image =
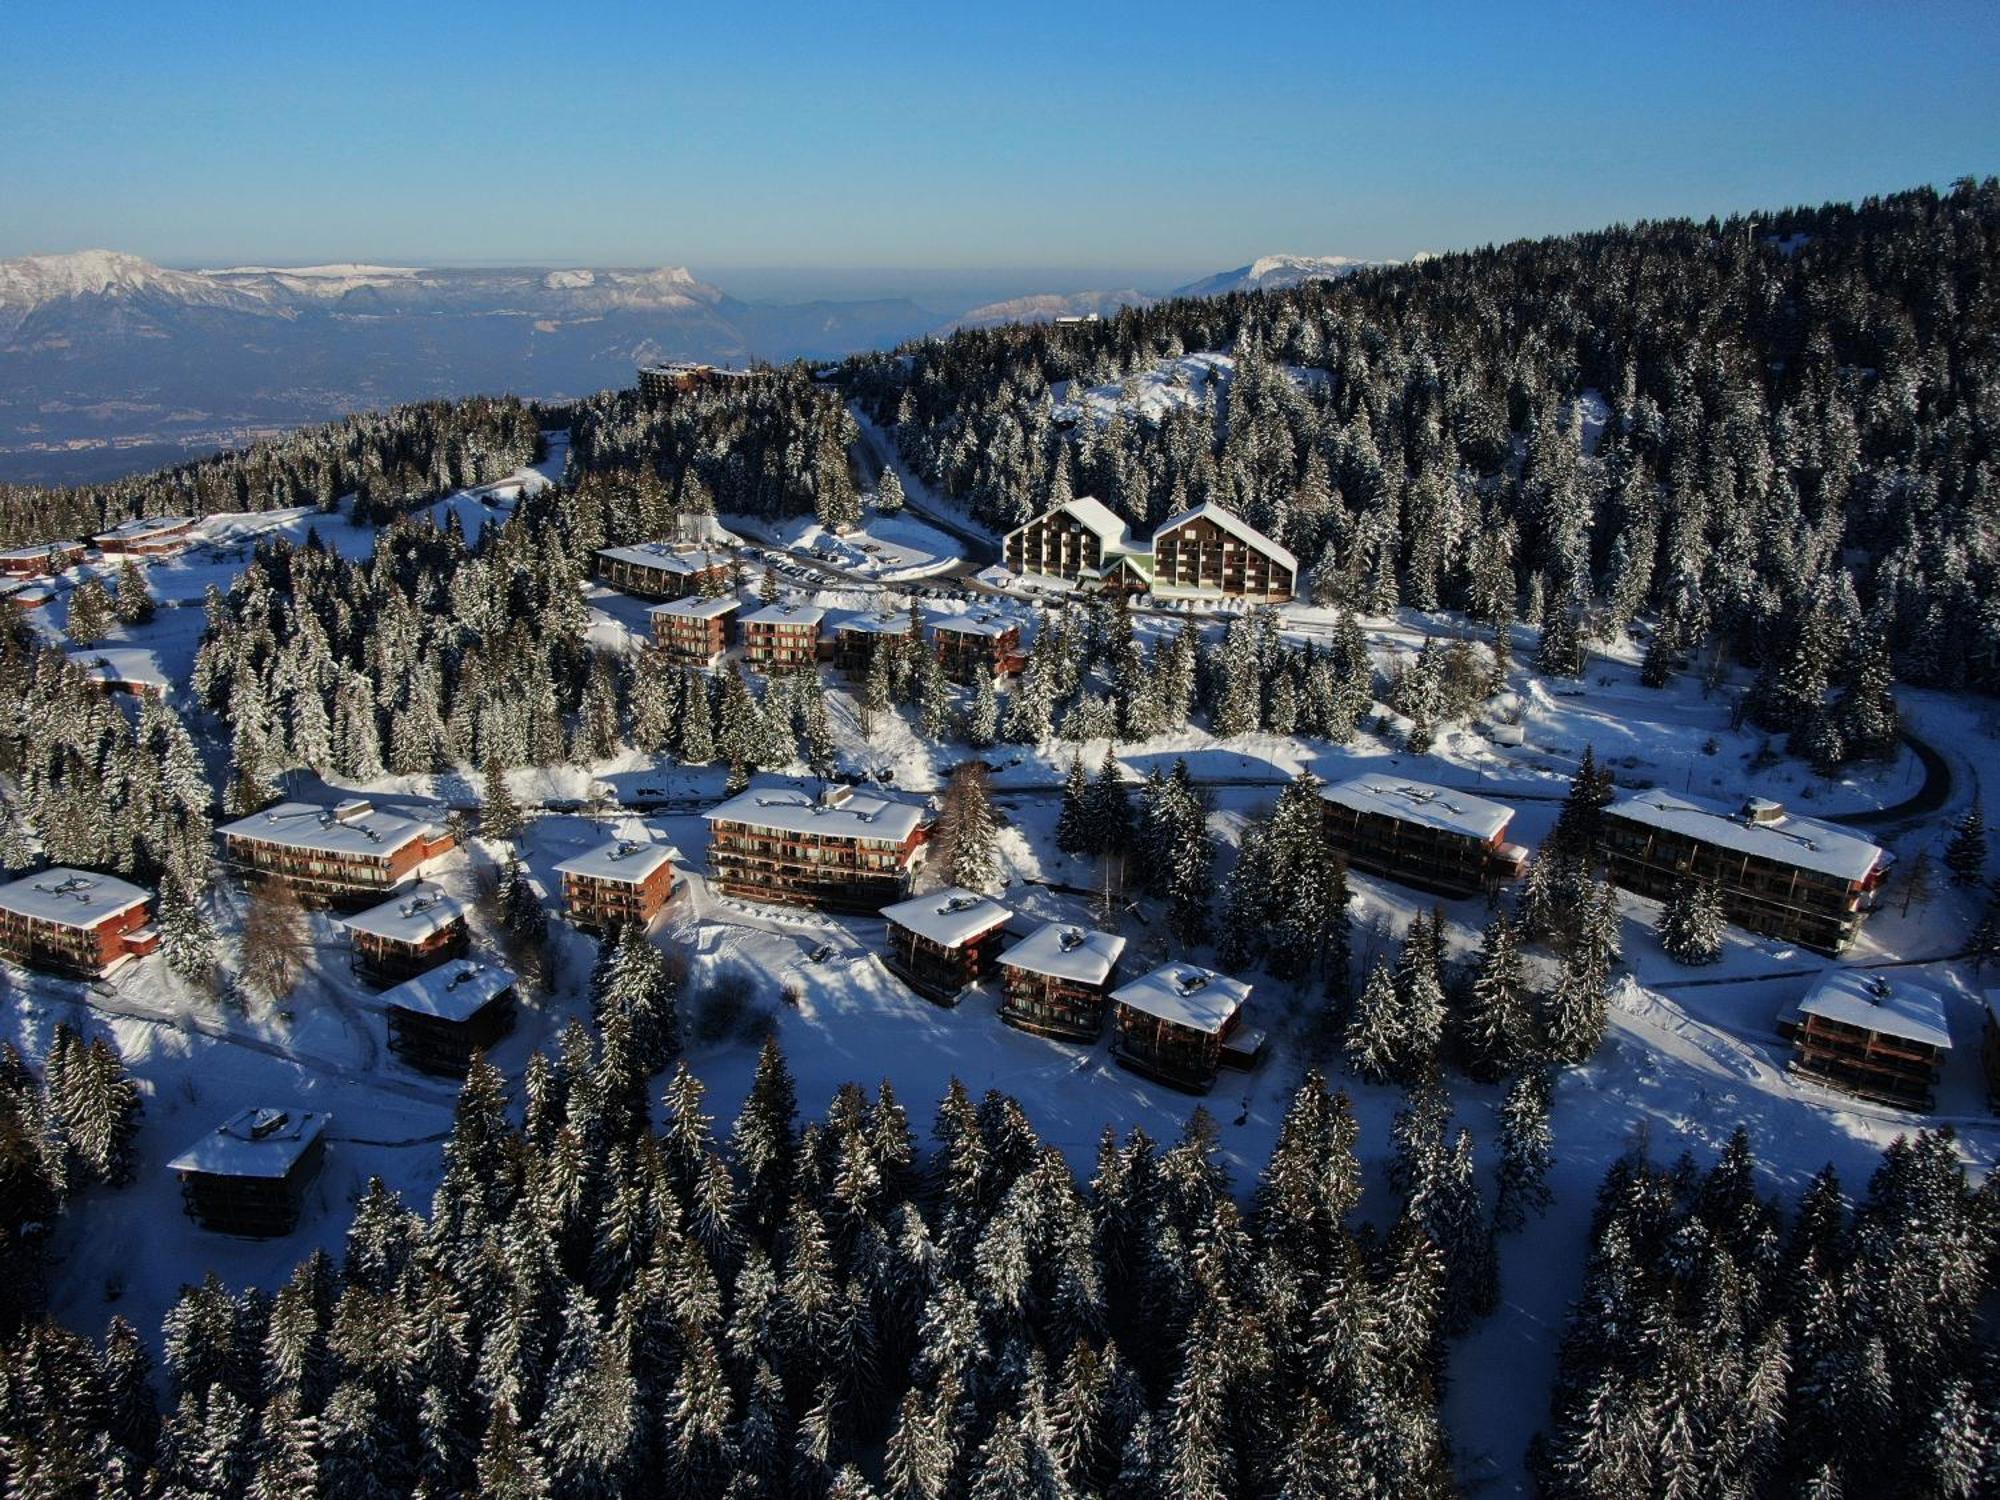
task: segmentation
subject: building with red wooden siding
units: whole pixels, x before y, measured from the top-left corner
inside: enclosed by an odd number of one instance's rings
[[[764,606],[742,617],[743,660],[765,673],[816,664],[819,656],[819,634],[824,611],[816,607],[790,603],[775,603]]]
[[[906,897],[933,820],[924,807],[835,784],[818,797],[792,787],[752,787],[705,813],[709,825],[708,878],[710,887],[745,900],[871,913]]]
[[[720,596],[729,586],[732,562],[727,552],[696,542],[653,541],[639,544],[601,548],[595,553],[599,580],[618,590],[644,598],[670,600],[701,594]]]
[[[115,876],[69,867],[55,867],[0,885],[0,951],[32,969],[99,978],[156,949],[160,937],[152,916],[153,893]]]
[[[668,845],[620,838],[561,862],[554,867],[561,877],[564,910],[572,924],[588,930],[605,931],[625,921],[648,925],[670,899],[679,851]]]
[[[717,665],[735,639],[735,618],[741,602],[732,595],[717,597],[692,596],[657,605],[648,611],[654,646],[672,663],[709,669]]]
[[[350,798],[332,807],[298,802],[284,802],[221,827],[225,860],[246,879],[274,881],[292,889],[303,901],[351,907],[384,898],[416,880],[432,860],[454,847],[454,835],[437,823],[375,809],[366,798]]]
[[[109,556],[172,556],[185,549],[192,541],[191,533],[200,518],[178,515],[130,520],[94,536],[92,541],[99,551]]]
[[[1020,672],[1026,665],[1019,623],[989,612],[939,617],[931,626],[932,640],[942,669],[949,679],[970,685],[982,674],[993,677]]]

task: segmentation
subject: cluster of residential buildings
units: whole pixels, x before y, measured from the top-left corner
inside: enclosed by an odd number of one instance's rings
[[[0,551],[0,576],[18,581],[52,577],[90,560],[93,553],[105,558],[158,558],[176,555],[192,543],[198,516],[176,515],[128,520],[87,538],[59,540]]]
[[[1061,504],[1016,528],[1003,539],[1002,561],[1010,572],[1114,593],[1149,593],[1160,598],[1190,600],[1237,598],[1279,604],[1296,596],[1299,580],[1298,559],[1288,550],[1218,503],[1205,503],[1164,520],[1146,538],[1135,535],[1127,523],[1094,497],[1080,497]]]

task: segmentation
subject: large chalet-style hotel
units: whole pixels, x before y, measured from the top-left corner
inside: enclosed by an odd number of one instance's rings
[[[198,517],[183,515],[132,519],[92,537],[92,541],[99,551],[109,556],[172,556],[185,549],[192,540],[191,532],[198,522]]]
[[[670,898],[680,851],[666,844],[620,838],[558,863],[554,868],[561,877],[565,912],[572,924],[588,930],[603,931],[624,922],[650,923]]]
[[[1232,977],[1185,962],[1173,962],[1115,990],[1111,993],[1115,1026],[1114,1056],[1123,1066],[1175,1087],[1203,1093],[1212,1087],[1220,1066],[1253,1067],[1263,1047],[1264,1033],[1242,1023],[1252,987]]]
[[[1788,813],[1780,803],[1753,798],[1737,810],[1708,800],[1652,789],[1622,796],[1603,811],[1601,841],[1611,880],[1628,890],[1663,901],[1688,873],[1717,882],[1727,917],[1747,929],[1834,955],[1844,950],[1855,938],[1893,859],[1888,852],[1853,832]]]
[[[466,953],[469,942],[466,906],[434,885],[421,884],[401,895],[341,920],[350,937],[353,967],[358,976],[379,988],[393,985]]]
[[[691,361],[675,361],[640,367],[638,374],[638,389],[642,398],[650,402],[664,401],[702,387],[741,383],[772,378],[776,371],[760,368],[729,368]]]
[[[185,1211],[204,1228],[244,1237],[268,1237],[289,1233],[298,1223],[306,1192],[323,1167],[328,1116],[319,1112],[250,1107],[240,1111],[167,1164],[180,1181]]]
[[[1049,922],[1003,952],[999,959],[1003,996],[998,1014],[1002,1021],[1023,1031],[1068,1040],[1093,1042],[1101,1031],[1120,958],[1128,941],[1123,937],[1062,922]]]
[[[1875,1101],[1913,1110],[1930,1110],[1944,1059],[1952,1045],[1943,997],[1930,988],[1874,970],[1830,969],[1799,1003],[1794,1021],[1792,1073]]]
[[[1274,603],[1290,600],[1296,591],[1298,564],[1293,554],[1219,504],[1206,503],[1162,522],[1152,537],[1153,592],[1163,597],[1197,598],[1216,594]]]
[[[887,923],[888,953],[884,960],[887,967],[920,995],[944,1005],[955,1005],[961,991],[991,972],[1011,911],[988,898],[953,886],[884,907],[881,913]]]
[[[29,968],[96,978],[106,976],[133,959],[155,951],[160,934],[152,919],[153,893],[113,875],[57,866],[0,885],[0,951]]]
[[[596,552],[598,578],[613,588],[641,597],[668,600],[704,593],[719,594],[727,590],[732,562],[727,553],[696,542],[655,541],[631,545],[601,548]]]
[[[741,605],[733,595],[706,597],[695,595],[656,605],[648,611],[655,646],[671,663],[713,669],[731,645],[735,634],[733,617]]]
[[[1094,497],[1078,497],[1055,507],[1008,533],[1003,540],[1002,558],[1006,567],[1013,573],[1094,585],[1114,591],[1144,591],[1152,585],[1151,542],[1134,536],[1128,524]]]
[[[1508,806],[1459,791],[1382,772],[1371,772],[1321,788],[1327,836],[1354,869],[1382,875],[1396,882],[1454,897],[1471,896],[1521,872],[1527,851],[1504,840],[1515,811]]]
[[[751,788],[705,813],[709,825],[708,880],[710,886],[740,899],[871,914],[906,897],[931,824],[925,808],[842,785],[830,785],[818,799],[801,790],[783,787]]]
[[[1153,592],[1163,597],[1196,600],[1225,597],[1276,603],[1295,597],[1299,568],[1295,555],[1221,505],[1208,502],[1163,521],[1148,540],[1137,539],[1126,524],[1098,500],[1084,496],[1058,506],[1015,529],[1003,539],[1002,558],[1010,572],[1063,580],[1110,591]]]
[[[414,880],[431,860],[454,847],[453,834],[435,823],[375,809],[366,798],[349,798],[332,807],[287,801],[221,827],[226,861],[247,877],[285,885],[306,901],[345,906],[384,898]]]
[[[763,606],[742,618],[743,657],[746,662],[766,673],[803,666],[814,666],[818,661],[820,628],[825,612],[818,607],[789,603],[774,603]]]

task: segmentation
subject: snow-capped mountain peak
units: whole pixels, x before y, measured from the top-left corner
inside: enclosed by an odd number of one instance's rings
[[[169,270],[131,254],[96,248],[68,253],[32,255],[0,261],[0,307],[33,306],[78,297],[131,296],[147,292],[182,297],[205,286],[205,278],[195,274]]]
[[[1309,256],[1290,254],[1272,254],[1259,257],[1247,265],[1212,275],[1176,288],[1174,295],[1193,297],[1219,296],[1241,291],[1270,290],[1296,286],[1308,281],[1337,278],[1367,267],[1393,265],[1398,262],[1386,260],[1372,260],[1341,255]]]

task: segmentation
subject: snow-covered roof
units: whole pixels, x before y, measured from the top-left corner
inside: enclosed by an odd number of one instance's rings
[[[924,807],[842,787],[834,787],[826,798],[816,799],[802,790],[787,788],[751,788],[709,810],[704,816],[709,822],[729,822],[786,832],[867,839],[901,843],[930,820]]]
[[[1128,942],[1124,937],[1061,922],[1049,922],[999,955],[1001,964],[1060,979],[1091,985],[1102,984],[1112,971]]]
[[[614,840],[559,863],[554,868],[559,873],[599,880],[635,884],[643,881],[667,864],[681,859],[680,852],[668,844],[629,840]]]
[[[955,886],[880,908],[883,918],[945,948],[956,948],[1011,920],[1011,912],[988,898]]]
[[[1764,804],[1754,822],[1746,811],[1733,810],[1726,804],[1651,788],[1621,797],[1605,810],[1609,815],[1671,831],[1718,847],[1856,882],[1863,880],[1885,859],[1885,851],[1860,835],[1823,822],[1796,816],[1773,804]]]
[[[55,867],[0,885],[0,909],[29,919],[88,929],[152,899],[149,891],[115,876],[67,867]]]
[[[1154,532],[1155,548],[1160,536],[1193,521],[1206,520],[1229,532],[1239,540],[1289,569],[1296,571],[1297,561],[1294,555],[1226,508],[1212,502],[1207,502],[1167,519]]]
[[[1948,1051],[1952,1045],[1942,996],[1936,991],[1900,978],[1891,979],[1878,970],[1839,968],[1828,971],[1799,1004],[1801,1013]]]
[[[1111,1001],[1182,1026],[1212,1034],[1218,1033],[1250,997],[1251,987],[1238,979],[1183,961],[1166,964],[1112,992]]]
[[[282,1179],[305,1152],[323,1135],[330,1117],[321,1112],[252,1107],[241,1110],[168,1163],[169,1170],[235,1177]]]
[[[883,613],[858,614],[839,621],[835,628],[837,633],[848,632],[894,636],[906,636],[910,629],[910,617],[908,611]]]
[[[515,976],[504,967],[468,961],[450,961],[400,983],[382,994],[385,1006],[453,1022],[464,1022],[515,984]]]
[[[68,658],[94,682],[101,684],[128,686],[164,692],[170,689],[171,683],[155,652],[147,649],[130,647],[96,647],[68,651]]]
[[[351,932],[363,933],[399,942],[418,943],[445,930],[464,917],[467,907],[432,884],[421,884],[402,895],[339,921]]]
[[[66,540],[48,542],[0,551],[0,564],[42,562],[51,554],[66,555],[84,550],[84,543]]]
[[[775,603],[765,605],[743,617],[743,624],[769,624],[816,628],[824,618],[825,611],[817,607],[792,603]]]
[[[1019,622],[1004,616],[988,613],[943,616],[933,622],[932,630],[996,638],[1019,629]]]
[[[93,540],[100,544],[125,542],[178,532],[194,526],[198,518],[187,515],[171,515],[158,517],[134,518],[93,536]]]
[[[739,608],[741,602],[733,596],[710,598],[692,596],[653,606],[647,613],[651,616],[666,616],[699,619],[716,619]]]
[[[353,855],[386,856],[418,838],[435,836],[440,830],[432,823],[374,809],[363,799],[352,799],[335,807],[299,802],[284,802],[221,827],[222,834],[294,848]]]
[[[630,545],[598,548],[597,557],[662,571],[684,574],[696,574],[717,566],[727,566],[730,560],[727,554],[674,542],[657,541]]]
[[[1499,835],[1513,818],[1513,808],[1454,789],[1382,772],[1370,772],[1321,788],[1321,798],[1362,813],[1379,815],[1488,841]]]

